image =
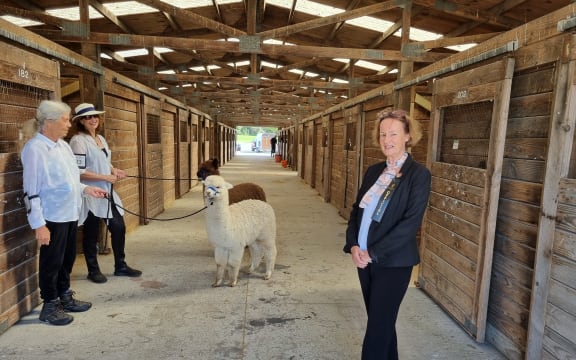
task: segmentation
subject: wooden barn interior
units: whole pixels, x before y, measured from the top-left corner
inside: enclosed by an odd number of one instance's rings
[[[194,178],[200,162],[216,156],[224,164],[235,155],[237,126],[270,126],[279,129],[279,153],[293,171],[346,218],[366,167],[384,159],[373,135],[375,114],[385,109],[403,108],[422,123],[426,137],[410,151],[417,161],[427,164],[433,176],[429,205],[420,234],[421,261],[417,284],[475,340],[492,344],[508,359],[576,359],[576,152],[574,144],[576,121],[576,4],[569,0],[388,0],[215,0],[197,1],[159,0],[4,0],[0,6],[0,335],[38,304],[37,243],[27,223],[22,198],[22,169],[19,153],[24,142],[20,126],[33,116],[40,99],[59,99],[73,106],[86,101],[106,110],[104,133],[114,152],[113,164],[137,177],[122,182],[117,189],[127,208],[146,216],[155,216],[200,183]],[[128,214],[125,219],[130,230],[146,223]],[[154,177],[181,179],[173,183],[154,182]]]

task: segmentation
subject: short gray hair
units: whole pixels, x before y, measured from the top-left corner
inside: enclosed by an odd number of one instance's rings
[[[37,109],[35,118],[30,120],[25,123],[23,127],[23,131],[26,136],[32,136],[32,134],[42,130],[47,120],[48,121],[55,121],[61,118],[63,115],[71,113],[71,109],[69,105],[60,101],[50,100],[42,100],[39,105]]]

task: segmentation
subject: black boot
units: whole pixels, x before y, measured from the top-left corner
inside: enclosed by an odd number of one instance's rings
[[[142,271],[134,269],[130,267],[124,262],[119,267],[118,265],[115,269],[114,276],[119,276],[138,277],[142,275]]]
[[[59,299],[49,301],[45,301],[42,308],[39,318],[40,321],[46,322],[53,325],[67,325],[73,321],[73,317],[70,315],[65,313]]]
[[[86,311],[90,309],[92,305],[90,302],[86,302],[78,300],[73,297],[74,292],[68,289],[66,292],[60,295],[60,301],[65,312],[82,312]]]

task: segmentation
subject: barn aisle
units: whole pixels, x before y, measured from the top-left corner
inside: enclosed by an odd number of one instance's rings
[[[38,321],[39,307],[0,336],[0,359],[127,359],[270,360],[274,359],[339,360],[359,359],[365,316],[356,274],[349,257],[342,252],[346,222],[331,205],[326,203],[292,171],[283,168],[267,154],[240,153],[220,170],[229,183],[256,182],[263,187],[276,213],[278,229],[278,255],[275,273],[268,282],[258,276],[241,273],[237,287],[211,288],[215,270],[212,249],[206,237],[203,213],[175,221],[154,221],[129,233],[127,241],[127,261],[145,273],[141,278],[132,279],[112,276],[113,260],[111,255],[100,255],[101,268],[109,280],[103,285],[87,281],[84,260],[79,255],[75,267],[72,284],[78,299],[93,301],[93,308],[85,313],[74,314],[74,323],[64,327],[49,326]],[[410,288],[402,308],[398,325],[400,358],[404,360],[439,359],[503,359],[493,348],[474,342],[419,289]],[[183,198],[178,200],[159,217],[164,219],[184,216],[204,207],[198,186]]]

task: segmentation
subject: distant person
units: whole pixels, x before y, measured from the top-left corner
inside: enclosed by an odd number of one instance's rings
[[[274,157],[275,155],[276,150],[277,138],[275,135],[274,137],[272,137],[270,141],[271,145],[271,156]]]
[[[83,194],[102,199],[109,194],[101,188],[85,185],[80,182],[80,175],[73,152],[68,144],[62,138],[67,135],[70,125],[70,106],[58,101],[43,100],[38,106],[35,118],[26,123],[24,131],[35,135],[25,145],[22,151],[24,201],[27,209],[28,221],[40,246],[39,253],[39,280],[40,294],[43,304],[39,317],[41,321],[54,325],[66,325],[73,321],[73,317],[65,312],[81,312],[89,310],[92,304],[74,298],[74,293],[70,288],[70,277],[76,257],[76,243],[77,227]]]
[[[377,140],[386,160],[371,166],[366,170],[362,183],[351,211],[346,233],[345,253],[350,253],[357,269],[368,318],[362,349],[362,360],[398,360],[397,339],[395,326],[400,306],[409,285],[413,266],[420,262],[416,237],[426,209],[431,185],[431,175],[428,169],[415,161],[407,151],[407,146],[414,146],[421,138],[422,133],[419,123],[409,118],[405,110],[379,112],[376,121]]]
[[[111,163],[111,151],[104,137],[98,133],[101,127],[100,115],[106,112],[96,110],[93,104],[83,103],[75,108],[75,115],[73,119],[77,133],[70,139],[70,145],[77,159],[80,170],[80,178],[84,184],[98,186],[109,190],[112,199],[88,199],[84,202],[81,221],[83,225],[83,249],[88,271],[87,278],[96,283],[105,283],[108,279],[101,272],[97,258],[98,250],[97,244],[100,234],[100,224],[103,219],[111,234],[111,240],[115,267],[114,276],[140,277],[142,272],[128,266],[125,260],[125,249],[126,227],[123,217],[124,211],[115,205],[122,207],[122,203],[117,193],[113,190],[113,186],[117,181],[125,178],[126,174],[123,170],[113,167]]]

